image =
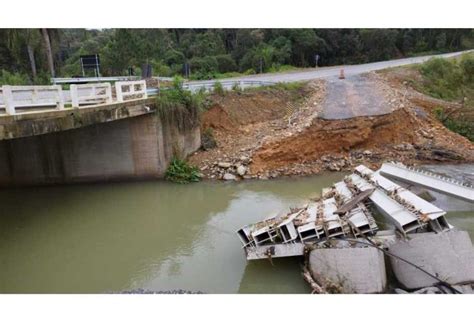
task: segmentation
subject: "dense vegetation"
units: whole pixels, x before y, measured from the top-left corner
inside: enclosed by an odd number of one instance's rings
[[[458,59],[452,59],[434,58],[423,64],[419,68],[424,80],[422,86],[423,91],[437,98],[449,100],[462,100],[467,97],[467,103],[472,103],[471,101],[474,97],[474,54],[467,54]]]
[[[165,176],[166,179],[173,182],[182,184],[187,183],[196,182],[200,181],[200,176],[199,171],[197,167],[191,166],[185,161],[180,159],[174,158],[171,162],[167,169]]]
[[[468,138],[474,142],[474,54],[467,54],[458,59],[448,59],[434,58],[418,67],[423,78],[422,84],[414,84],[420,90],[434,97],[447,100],[460,102],[460,108],[455,110],[447,111],[440,107],[435,110],[436,116],[447,128]]]
[[[216,78],[241,73],[249,74],[290,69],[296,67],[307,67],[315,65],[315,55],[320,55],[319,66],[326,65],[360,63],[428,53],[459,50],[474,47],[474,31],[470,29],[113,29],[95,30],[73,29],[0,29],[0,84],[7,81],[45,83],[51,75],[66,76],[81,75],[79,56],[86,54],[99,54],[101,58],[101,72],[104,76],[127,74],[128,69],[133,66],[136,74],[140,75],[140,67],[146,63],[152,64],[154,75],[166,76],[183,75],[185,63],[190,66],[191,78],[200,79]]]

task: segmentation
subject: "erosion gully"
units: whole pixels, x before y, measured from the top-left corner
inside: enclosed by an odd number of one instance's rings
[[[316,176],[301,178],[289,178],[266,181],[245,181],[237,183],[212,182],[208,181],[189,185],[179,185],[162,181],[95,184],[8,189],[0,191],[0,293],[115,293],[143,289],[153,291],[183,290],[208,293],[309,293],[310,289],[300,275],[300,261],[296,258],[288,258],[247,262],[235,231],[242,226],[278,212],[287,212],[289,208],[301,205],[310,198],[318,196],[322,189],[343,178],[344,173],[326,173]],[[468,231],[474,240],[474,205],[460,203],[438,196],[442,207],[450,211],[447,218],[451,224]],[[433,167],[429,169],[464,177],[474,176],[474,165]]]

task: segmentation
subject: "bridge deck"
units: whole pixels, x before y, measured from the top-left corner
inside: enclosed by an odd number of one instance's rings
[[[10,139],[39,135],[78,128],[94,124],[114,121],[127,118],[134,117],[155,112],[154,104],[154,98],[148,98],[146,99],[136,99],[123,102],[117,102],[109,104],[102,104],[78,108],[66,108],[62,110],[53,109],[52,108],[25,112],[13,115],[0,115],[0,141]]]
[[[474,202],[474,188],[470,185],[448,178],[440,176],[430,172],[412,168],[409,168],[401,165],[390,163],[384,163],[379,171],[382,174],[412,184],[420,185],[426,188],[458,198],[471,202]]]

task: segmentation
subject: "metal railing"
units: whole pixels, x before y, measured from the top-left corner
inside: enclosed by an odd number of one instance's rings
[[[210,91],[214,90],[216,83],[220,83],[222,87],[227,90],[231,90],[237,87],[241,89],[252,87],[271,86],[276,84],[275,82],[254,80],[227,80],[223,81],[215,80],[209,81],[183,82],[183,88],[192,92],[196,92],[200,90]],[[160,90],[163,91],[169,89],[168,87],[162,87],[161,89],[153,88],[148,89],[148,95],[157,95]]]
[[[51,84],[75,84],[105,82],[130,81],[134,81],[141,80],[141,77],[137,76],[115,76],[111,77],[75,77],[55,78],[51,78]],[[151,77],[154,79],[162,81],[172,81],[172,77]]]

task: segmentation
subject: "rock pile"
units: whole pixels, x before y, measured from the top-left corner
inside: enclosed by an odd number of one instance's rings
[[[233,181],[252,178],[251,176],[247,175],[248,171],[248,167],[252,160],[249,156],[245,155],[241,155],[240,157],[232,158],[226,158],[223,160],[219,159],[215,162],[204,166],[200,168],[201,171],[205,171],[210,179],[220,179],[228,181]]]

